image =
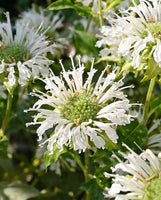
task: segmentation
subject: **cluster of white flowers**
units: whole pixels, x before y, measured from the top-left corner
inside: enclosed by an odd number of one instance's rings
[[[161,159],[154,155],[151,150],[148,149],[139,155],[132,151],[128,146],[124,144],[124,146],[131,152],[128,154],[121,153],[121,154],[126,160],[125,162],[121,161],[115,154],[114,156],[118,159],[119,163],[113,168],[112,166],[112,172],[115,172],[115,174],[110,174],[105,172],[105,176],[108,177],[112,177],[113,183],[110,189],[106,187],[105,197],[113,198],[117,200],[129,200],[136,199],[155,200],[153,199],[159,200],[161,196]]]
[[[153,57],[154,61],[161,67],[161,41],[160,43],[161,35],[161,4],[160,0],[140,0],[140,4],[137,5],[133,2],[135,6],[131,7],[126,10],[122,11],[122,16],[118,16],[117,14],[114,14],[114,17],[110,19],[108,17],[108,21],[110,24],[110,26],[103,26],[101,31],[103,36],[98,36],[102,39],[100,39],[95,46],[100,47],[107,44],[109,48],[104,48],[101,52],[102,57],[111,53],[117,56],[122,56],[126,58],[132,60],[132,66],[137,69],[140,65],[140,64],[145,62],[146,59]],[[148,64],[145,63],[144,67]]]
[[[52,134],[44,143],[48,143],[48,150],[52,152],[53,144],[56,143],[58,148],[62,150],[64,145],[73,147],[75,150],[84,151],[90,147],[91,142],[98,148],[104,148],[107,135],[111,141],[117,142],[118,137],[115,130],[118,125],[124,125],[130,123],[133,117],[129,112],[131,105],[123,92],[126,87],[123,87],[123,81],[122,79],[117,82],[113,82],[116,77],[116,69],[107,75],[106,73],[106,69],[103,71],[95,84],[92,81],[97,70],[93,68],[93,61],[87,79],[83,81],[84,70],[84,66],[81,62],[79,57],[79,67],[76,68],[72,59],[72,71],[67,71],[66,72],[61,62],[62,68],[62,77],[55,76],[53,73],[48,77],[42,80],[45,84],[46,93],[37,90],[33,95],[37,96],[39,99],[30,110],[35,110],[39,113],[34,118],[34,122],[29,123],[28,125],[34,124],[39,124],[40,126],[37,130],[40,142],[44,133],[49,129],[54,127],[55,128]],[[43,109],[44,104],[49,106],[53,109]]]
[[[21,86],[25,85],[28,79],[32,78],[36,78],[41,75],[45,77],[48,73],[48,67],[53,61],[49,60],[46,56],[46,52],[51,52],[51,49],[54,49],[54,45],[49,45],[49,41],[45,37],[44,33],[39,34],[37,29],[36,31],[34,27],[32,28],[29,27],[28,24],[21,22],[17,22],[15,25],[16,34],[13,34],[12,27],[10,21],[9,13],[6,13],[7,21],[6,23],[0,23],[1,48],[0,49],[0,74],[4,74],[5,77],[7,72],[8,76],[8,81],[11,86],[15,85],[17,81]]]

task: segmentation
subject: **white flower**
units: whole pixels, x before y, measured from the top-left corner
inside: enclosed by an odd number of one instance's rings
[[[63,145],[69,146],[74,148],[74,150],[84,151],[93,144],[98,148],[104,148],[106,135],[113,141],[117,142],[118,137],[115,128],[119,125],[124,125],[130,123],[132,117],[129,112],[131,105],[122,90],[125,89],[122,79],[117,82],[114,82],[116,69],[106,76],[106,69],[101,73],[96,83],[92,82],[95,74],[97,70],[93,68],[93,62],[90,70],[87,74],[87,80],[83,79],[84,71],[84,65],[80,63],[80,57],[79,60],[79,67],[75,69],[74,63],[72,58],[72,71],[65,71],[64,67],[60,61],[62,68],[62,77],[58,77],[51,73],[51,77],[48,77],[42,81],[46,84],[45,88],[48,93],[37,91],[33,94],[39,98],[39,99],[30,110],[34,110],[39,113],[34,118],[34,122],[28,123],[28,125],[34,124],[39,124],[40,126],[37,130],[39,141],[43,140],[43,136],[47,130],[54,127],[55,128],[53,134],[43,143],[48,143],[48,150],[52,152],[53,144],[57,142],[57,147],[61,150],[63,149]],[[51,109],[44,108],[44,105],[48,105]]]
[[[42,26],[43,29],[41,30],[46,30],[46,35],[48,35],[51,40],[54,40],[55,44],[55,48],[53,49],[56,51],[51,53],[56,54],[57,51],[55,50],[58,49],[63,50],[65,45],[68,45],[68,40],[65,38],[63,38],[59,35],[61,35],[61,32],[56,32],[62,28],[63,26],[62,20],[65,18],[61,17],[60,13],[54,14],[50,11],[46,11],[41,7],[37,7],[37,6],[33,4],[32,8],[29,10],[22,13],[21,14],[20,19],[17,20],[24,23],[29,24],[30,27],[34,27],[33,26],[38,28],[38,27]]]
[[[121,155],[127,160],[124,162],[122,161],[115,155],[119,162],[112,170],[116,174],[110,174],[105,172],[105,176],[108,177],[113,177],[112,179],[113,183],[110,189],[106,187],[105,197],[113,198],[117,200],[131,200],[136,199],[155,200],[153,199],[159,200],[161,196],[161,160],[153,154],[151,150],[148,149],[141,154],[139,155],[137,154],[126,145],[124,143],[124,146],[131,152],[127,155],[121,152]]]
[[[132,65],[134,68],[138,68],[142,61],[146,62],[146,58],[147,59],[153,58],[160,68],[161,66],[161,41],[160,43],[161,35],[161,2],[158,0],[140,0],[140,4],[137,6],[133,0],[134,6],[129,8],[129,9],[122,11],[122,15],[121,17],[115,14],[113,15],[116,17],[108,18],[109,26],[103,26],[101,32],[103,36],[98,36],[102,39],[100,39],[95,46],[100,47],[104,45],[109,45],[109,51],[103,51],[103,55],[105,56],[104,52],[115,54],[117,56],[122,56],[126,58],[132,60]]]
[[[0,74],[4,73],[5,77],[7,72],[8,76],[8,81],[11,86],[15,85],[18,79],[19,85],[25,85],[28,79],[32,78],[36,78],[41,75],[45,77],[48,73],[48,66],[53,62],[44,55],[52,49],[54,49],[54,45],[49,45],[49,41],[46,40],[44,33],[39,34],[38,31],[34,29],[34,27],[30,28],[27,24],[17,22],[15,25],[15,35],[12,31],[12,27],[10,21],[9,13],[6,13],[7,21],[6,23],[0,23],[0,31],[1,43],[0,54]]]

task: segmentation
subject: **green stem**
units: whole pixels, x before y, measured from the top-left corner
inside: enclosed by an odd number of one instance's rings
[[[142,122],[145,126],[146,124],[148,119],[148,115],[149,111],[151,98],[153,89],[154,89],[155,83],[155,81],[156,77],[155,77],[153,78],[152,78],[150,82],[149,87],[146,98],[145,106],[143,120]]]
[[[87,25],[85,30],[88,32],[88,31],[92,18],[93,17],[89,16]]]
[[[6,129],[10,120],[10,112],[12,103],[12,99],[13,97],[12,93],[10,94],[9,92],[7,102],[6,112],[3,120],[2,126],[0,130],[0,136],[3,136]]]
[[[86,171],[85,167],[82,162],[77,152],[71,153],[72,155],[72,156],[82,170],[84,174],[85,169]]]
[[[20,103],[28,87],[29,83],[28,81],[25,86],[24,86],[20,92],[18,99],[18,103]]]
[[[99,10],[99,19],[101,27],[104,25],[103,17],[102,12],[102,0],[98,0]]]
[[[85,183],[86,183],[90,180],[89,173],[89,167],[90,163],[89,156],[89,150],[86,150],[84,154],[85,160],[85,173],[84,171]],[[90,200],[90,191],[88,190],[86,190],[86,200]]]
[[[72,155],[75,160],[83,172],[85,181],[86,184],[90,179],[89,172],[90,159],[89,158],[89,152],[87,149],[84,154],[84,157],[85,165],[83,164],[77,152],[72,153]],[[90,195],[90,191],[88,190],[86,190],[86,200],[91,200]]]

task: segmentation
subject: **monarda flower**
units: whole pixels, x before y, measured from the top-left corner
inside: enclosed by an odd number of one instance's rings
[[[105,197],[112,199],[119,200],[132,200],[136,199],[145,200],[160,200],[161,194],[161,159],[158,157],[154,155],[152,151],[148,149],[139,155],[133,151],[126,145],[124,143],[124,146],[128,149],[130,153],[129,154],[121,153],[121,154],[125,159],[124,163],[122,160],[120,160],[115,154],[115,156],[119,162],[112,170],[115,174],[104,173],[106,177],[112,177],[112,181],[113,181],[111,188],[106,187],[105,192]],[[160,154],[157,155],[160,156]]]
[[[134,6],[135,7],[131,7],[126,10],[122,11],[122,16],[121,17],[115,14],[115,18],[107,19],[111,26],[103,26],[101,30],[103,36],[99,36],[102,38],[97,42],[96,46],[100,47],[106,45],[110,48],[105,48],[101,51],[101,55],[105,56],[111,53],[117,56],[122,56],[126,58],[126,60],[131,60],[131,64],[134,69],[142,70],[145,67],[148,71],[146,75],[150,76],[149,79],[154,77],[156,75],[161,72],[161,12],[161,2],[158,0],[140,0],[139,6],[138,4],[137,6],[133,0]]]
[[[11,87],[18,82],[21,86],[25,85],[28,79],[38,78],[40,76],[47,76],[48,72],[48,66],[53,62],[46,57],[46,53],[54,49],[54,45],[49,45],[49,41],[46,40],[44,33],[39,34],[38,31],[33,28],[35,27],[29,28],[28,24],[22,23],[15,23],[15,34],[13,33],[12,28],[10,21],[9,13],[6,13],[7,21],[6,23],[0,23],[0,35],[1,39],[0,40],[0,77],[3,82],[8,82]]]
[[[90,70],[87,74],[87,79],[82,78],[85,74],[84,69],[86,68],[81,63],[79,57],[79,66],[77,69],[74,65],[73,59],[71,57],[72,65],[72,71],[66,71],[61,61],[60,62],[62,66],[62,74],[60,77],[56,76],[51,72],[51,76],[42,80],[45,84],[46,93],[40,91],[36,91],[32,94],[39,98],[39,99],[30,110],[39,112],[34,118],[33,122],[26,124],[29,125],[40,125],[37,131],[39,141],[43,140],[45,133],[48,129],[55,128],[49,138],[42,142],[42,145],[48,142],[47,149],[52,152],[53,146],[55,143],[60,150],[63,150],[63,145],[68,146],[80,152],[84,151],[94,145],[98,148],[105,148],[105,143],[107,136],[112,142],[117,142],[118,137],[115,130],[118,125],[124,125],[130,123],[133,117],[129,112],[131,105],[123,92],[126,87],[123,87],[123,81],[122,79],[117,82],[113,82],[116,77],[116,69],[107,75],[106,73],[106,69],[102,72],[96,82],[92,81],[97,70],[93,68],[93,62]]]
[[[63,23],[62,23],[64,18],[62,17],[61,17],[60,13],[58,13],[56,14],[50,11],[46,11],[41,7],[37,6],[33,4],[32,8],[27,11],[25,11],[22,13],[21,13],[20,17],[17,21],[17,22],[21,22],[22,21],[24,23],[29,24],[29,27],[33,27],[33,26],[37,28],[41,26],[43,28],[39,30],[41,32],[45,30],[47,32],[45,33],[51,41],[52,42],[54,42],[55,46],[56,47],[52,50],[56,50],[51,54],[56,55],[58,49],[62,51],[63,51],[64,47],[69,43],[67,39],[68,38],[61,37],[61,33],[60,29],[64,28],[63,27]]]

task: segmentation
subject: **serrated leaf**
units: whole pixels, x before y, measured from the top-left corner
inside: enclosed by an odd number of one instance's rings
[[[58,1],[54,2],[48,6],[48,9],[51,10],[56,10],[69,9],[73,9],[77,11],[79,15],[87,16],[92,14],[92,12],[90,8],[80,3],[76,3],[74,4],[70,1],[72,0],[56,0]]]
[[[60,155],[66,153],[67,152],[66,149],[62,149],[64,150],[60,151],[61,150],[57,148],[57,144],[55,143],[53,146],[53,151],[52,155],[50,151],[46,151],[44,154],[44,160],[46,167],[46,168],[52,164],[53,163],[57,161]]]

